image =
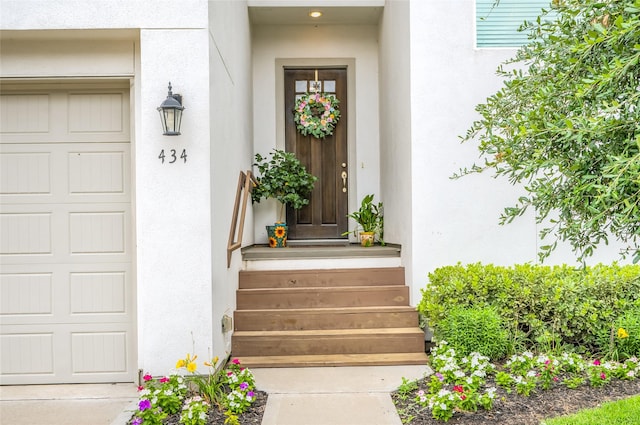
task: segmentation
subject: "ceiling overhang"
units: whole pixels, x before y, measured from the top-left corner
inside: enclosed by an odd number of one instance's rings
[[[248,2],[250,22],[254,25],[378,25],[383,9],[385,0],[334,0],[316,1],[284,0],[251,0]],[[322,16],[318,18],[313,18],[308,14],[312,11],[322,11]]]

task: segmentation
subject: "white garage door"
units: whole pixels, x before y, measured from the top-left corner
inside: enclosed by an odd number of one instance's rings
[[[132,227],[130,173],[129,83],[124,87],[109,85],[64,85],[25,88],[3,85],[0,106],[0,328],[0,380],[2,384],[116,382],[132,382],[135,377],[133,318]]]

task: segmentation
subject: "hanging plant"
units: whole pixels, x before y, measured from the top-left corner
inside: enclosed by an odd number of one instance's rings
[[[333,131],[340,117],[340,112],[338,108],[339,101],[334,94],[320,93],[304,93],[306,94],[297,99],[294,111],[294,118],[298,131],[303,135],[311,135],[317,138],[324,138],[333,134]]]

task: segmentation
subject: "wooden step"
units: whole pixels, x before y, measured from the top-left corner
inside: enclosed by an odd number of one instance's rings
[[[234,315],[234,332],[232,338],[232,355],[250,367],[320,366],[425,364],[427,360],[425,352],[424,333],[418,326],[418,313],[409,303],[409,288],[405,286],[404,267],[376,267],[361,269],[333,269],[241,271]]]
[[[316,308],[372,306],[396,305],[394,306],[409,305],[409,288],[405,286],[392,285],[388,286],[352,286],[321,288],[285,288],[241,289],[237,291],[237,310],[262,309]]]
[[[414,307],[407,306],[376,306],[372,307],[320,308],[307,309],[273,309],[239,310],[234,313],[235,330],[254,331],[297,330],[328,329],[353,329],[376,328],[401,328],[418,326],[418,315]]]
[[[367,354],[417,352],[424,351],[424,334],[420,328],[413,328],[354,329],[296,331],[236,331],[233,336],[232,345],[232,352],[234,357],[253,356],[259,353],[263,356],[295,355],[358,354]]]
[[[239,289],[274,288],[317,287],[355,286],[368,285],[405,285],[404,267],[390,267],[388,268],[346,269],[285,270],[263,271],[240,271],[239,278]]]
[[[344,354],[322,355],[277,356],[245,356],[239,358],[244,367],[255,368],[266,367],[264,368],[287,367],[318,367],[341,366],[378,366],[401,365],[422,365],[426,364],[428,359],[426,353],[423,351],[419,353],[387,353],[365,354]]]

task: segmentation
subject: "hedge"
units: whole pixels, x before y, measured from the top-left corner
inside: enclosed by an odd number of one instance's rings
[[[590,352],[601,352],[607,348],[603,346],[603,335],[608,337],[620,318],[631,311],[636,311],[640,305],[640,265],[621,266],[617,264],[578,268],[567,266],[544,266],[527,264],[504,267],[477,263],[464,266],[460,264],[439,268],[429,274],[430,284],[422,290],[422,299],[417,308],[435,329],[446,316],[447,312],[459,307],[492,308],[503,318],[518,348],[530,348],[546,344],[552,349],[558,345],[571,346]]]

